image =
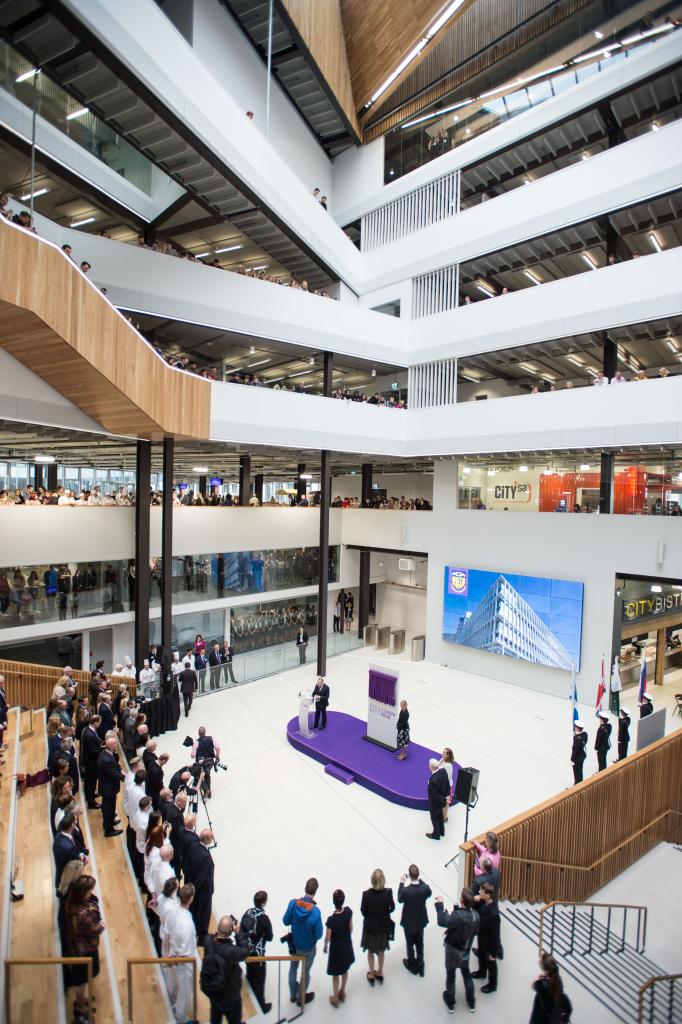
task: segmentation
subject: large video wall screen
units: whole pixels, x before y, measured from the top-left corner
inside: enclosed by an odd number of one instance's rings
[[[444,574],[443,640],[452,643],[570,671],[573,666],[579,670],[582,630],[583,584],[578,582],[446,566]]]

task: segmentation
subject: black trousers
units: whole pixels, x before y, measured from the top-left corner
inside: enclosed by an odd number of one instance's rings
[[[97,776],[97,770],[96,769],[86,769],[84,773],[84,789],[87,807],[92,807],[96,802]]]
[[[573,763],[574,784],[576,784],[583,781],[583,764],[582,762],[578,764]]]
[[[607,765],[607,750],[597,752],[598,767],[598,771],[602,771],[606,769]]]
[[[246,976],[262,1011],[266,1002],[265,997],[265,987],[267,964],[263,962],[257,963],[246,963]]]
[[[318,723],[321,723],[320,727],[325,728],[327,724],[327,713],[326,706],[321,707],[318,703],[315,709],[314,721],[313,728],[318,728]]]
[[[128,822],[126,829],[126,844],[129,857],[132,865],[135,869],[136,839],[136,834]]]
[[[412,969],[416,971],[424,969],[424,928],[413,931],[403,928],[406,942],[407,959]]]
[[[624,742],[618,741],[618,760],[624,760],[627,756],[628,746],[628,742]]]
[[[193,701],[193,692],[188,693],[184,692],[182,694],[184,706],[185,717],[188,717],[189,711],[191,708]]]
[[[212,905],[212,892],[202,889],[197,889],[194,899],[190,907],[190,912],[194,921],[197,935],[197,944],[202,945],[209,928]]]
[[[444,823],[442,813],[442,807],[438,806],[439,807],[429,807],[429,812],[432,824],[432,833],[436,836],[440,837],[445,835]]]
[[[116,818],[116,796],[102,796],[101,803],[103,826],[105,833],[114,830],[114,822]]]

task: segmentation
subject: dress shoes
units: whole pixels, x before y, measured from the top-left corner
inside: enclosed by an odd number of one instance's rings
[[[116,829],[116,828],[112,830],[104,832],[104,836],[108,838],[111,837],[115,837],[123,834],[121,829]]]
[[[440,836],[434,833],[425,833],[426,837],[433,840],[440,840]]]

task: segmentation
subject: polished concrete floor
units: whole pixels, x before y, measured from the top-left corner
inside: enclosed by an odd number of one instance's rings
[[[160,738],[159,748],[172,754],[167,777],[188,757],[181,740],[202,725],[221,743],[221,758],[230,768],[213,776],[213,799],[207,804],[217,837],[215,911],[241,916],[257,889],[266,888],[275,935],[270,954],[286,952],[277,939],[286,931],[280,920],[289,898],[300,895],[306,878],[315,874],[321,883],[318,898],[324,921],[332,909],[331,891],[342,887],[355,914],[356,965],[352,968],[347,1005],[337,1010],[328,1004],[329,981],[321,946],[311,975],[317,996],[309,1017],[325,1024],[340,1015],[359,1022],[379,1013],[381,1020],[436,1019],[448,1017],[441,999],[443,984],[442,934],[431,911],[426,937],[427,975],[422,981],[403,969],[401,933],[386,960],[384,988],[368,986],[360,943],[360,900],[374,867],[381,867],[394,890],[411,861],[417,863],[433,890],[451,903],[458,891],[457,865],[444,866],[456,853],[464,833],[464,809],[452,808],[445,842],[427,840],[428,814],[394,805],[355,785],[345,786],[324,774],[322,765],[295,751],[286,741],[286,722],[296,713],[299,689],[314,685],[315,666],[309,666],[198,699],[177,732]],[[366,714],[368,663],[399,667],[401,695],[410,705],[412,738],[437,749],[451,745],[459,762],[480,768],[479,803],[470,815],[469,835],[494,826],[571,785],[571,713],[568,701],[432,664],[380,657],[367,648],[329,661],[331,707],[359,716]],[[482,1021],[515,1023],[529,1020],[532,1002],[531,981],[537,974],[536,947],[508,925],[503,938],[506,953],[497,994],[478,997],[476,1014]],[[569,982],[575,1021],[600,1023],[614,1017],[579,987]],[[582,706],[578,709],[593,737],[594,707]],[[286,982],[282,976],[283,1014],[291,1017]],[[674,705],[674,684],[656,699]],[[276,971],[271,968],[270,998],[276,998]],[[585,772],[597,769],[591,748]],[[456,1013],[466,1012],[465,1000],[459,999]],[[633,706],[635,695],[627,694],[624,703]],[[206,823],[200,806],[198,827]],[[668,717],[669,728],[682,723]],[[628,902],[639,902],[632,891]]]

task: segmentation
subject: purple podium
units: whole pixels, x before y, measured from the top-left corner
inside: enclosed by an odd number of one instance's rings
[[[395,753],[365,739],[368,723],[342,712],[329,711],[327,728],[307,737],[300,735],[298,717],[291,719],[287,726],[287,739],[293,747],[323,764],[330,774],[347,784],[353,781],[393,803],[420,810],[427,810],[427,786],[429,775],[428,761],[433,757],[441,759],[438,752],[415,743],[410,744],[407,760],[398,761]],[[454,765],[455,776],[459,765]]]

